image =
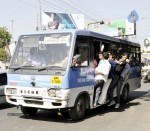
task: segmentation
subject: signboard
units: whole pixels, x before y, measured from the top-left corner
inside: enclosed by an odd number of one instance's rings
[[[84,29],[84,15],[78,14],[70,14],[60,13],[46,12],[42,12],[42,30],[46,30],[51,29],[49,30],[58,29]]]
[[[127,22],[129,21],[127,20],[113,20],[115,21],[110,21],[106,22],[103,24],[96,24],[93,26],[93,30],[100,33],[111,36],[116,36],[131,35],[135,35],[135,33],[136,27],[134,23]],[[91,28],[90,30],[92,30]]]
[[[139,17],[139,16],[135,10],[131,11],[131,12],[128,17],[128,21],[131,23],[136,23],[138,21]]]
[[[150,52],[150,38],[146,38],[144,41],[144,52]]]

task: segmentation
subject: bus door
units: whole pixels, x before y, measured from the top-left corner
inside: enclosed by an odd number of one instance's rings
[[[130,83],[131,90],[133,90],[137,88],[138,87],[140,87],[141,79],[141,59],[140,48],[138,47],[131,46],[131,51],[129,57],[130,63],[129,63],[131,68],[130,73],[130,74],[129,78],[131,82]]]
[[[90,94],[91,99],[92,101],[92,97],[94,86],[94,66],[92,62],[91,61],[93,56],[91,54],[91,47],[88,43],[90,42],[86,41],[82,41],[84,40],[82,39],[81,38],[82,42],[77,38],[76,44],[74,48],[74,51],[72,57],[72,64],[70,68],[69,75],[69,86],[72,90],[73,88],[73,96],[74,96],[76,100],[76,98],[79,94],[83,92],[88,92],[86,93]]]

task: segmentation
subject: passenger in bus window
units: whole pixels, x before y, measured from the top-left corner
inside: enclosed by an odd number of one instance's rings
[[[113,93],[116,86],[117,86],[117,94],[118,94],[121,92],[119,91],[121,87],[120,86],[121,80],[119,83],[119,80],[121,76],[121,74],[124,69],[126,65],[127,61],[126,61],[128,57],[128,53],[125,53],[123,54],[121,59],[117,61],[118,60],[115,60],[116,64],[115,70],[114,73],[114,77],[109,87],[108,94],[108,95],[110,98],[110,104],[109,102],[108,106],[112,106],[112,105],[116,104],[115,99],[114,101]],[[118,104],[117,102],[116,109],[118,107],[119,109]],[[118,99],[119,101],[119,98]]]
[[[109,73],[111,66],[108,60],[109,55],[107,54],[109,53],[103,52],[104,53],[100,52],[99,55],[99,57],[100,61],[98,65],[95,69],[95,84],[94,89],[93,102],[93,106],[96,107],[99,97],[100,93],[100,91],[103,87],[104,83],[107,81]]]
[[[96,59],[94,59],[94,70],[98,65],[98,63]]]
[[[116,53],[116,59],[119,60],[122,56],[121,57],[122,52],[121,54],[121,48],[119,48]]]
[[[88,66],[88,52],[86,51],[88,51],[85,47],[84,49],[80,49],[81,55],[81,65],[84,66]]]
[[[73,57],[72,62],[72,66],[76,66],[76,61],[75,57]]]
[[[80,54],[76,54],[73,58],[72,62],[72,66],[81,66],[81,60],[80,56],[82,56]]]
[[[99,57],[97,55],[94,60],[94,70],[98,65],[99,61]]]
[[[107,82],[105,83],[102,89],[102,91],[100,97],[98,101],[98,104],[101,105],[105,103],[107,103],[107,92],[111,82],[114,76],[114,71],[116,64],[114,60],[115,60],[115,56],[110,52],[106,52],[109,54],[109,60],[108,58],[110,65],[111,63],[111,69],[110,69]]]

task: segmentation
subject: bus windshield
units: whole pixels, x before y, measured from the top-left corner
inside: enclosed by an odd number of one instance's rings
[[[14,56],[10,65],[10,68],[18,69],[22,67],[27,68],[43,68],[48,69],[45,67],[49,67],[66,68],[68,61],[68,57],[70,50],[71,34],[49,34],[43,35],[43,34],[41,35],[31,35],[21,36],[18,42]]]

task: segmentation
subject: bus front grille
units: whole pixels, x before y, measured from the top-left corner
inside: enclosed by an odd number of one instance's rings
[[[39,105],[43,105],[43,101],[39,101],[29,100],[25,100],[23,101],[27,104],[34,104]]]

